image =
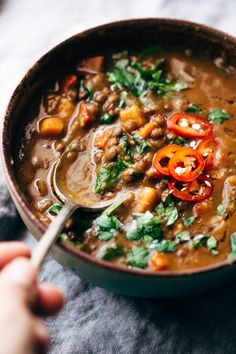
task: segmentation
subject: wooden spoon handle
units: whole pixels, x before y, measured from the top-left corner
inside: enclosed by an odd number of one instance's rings
[[[52,246],[56,241],[58,236],[63,229],[64,226],[66,222],[71,215],[71,214],[79,207],[74,204],[70,202],[67,202],[63,207],[59,213],[51,223],[46,231],[36,246],[32,253],[31,260],[32,264],[35,268],[40,269],[44,260],[48,254]]]

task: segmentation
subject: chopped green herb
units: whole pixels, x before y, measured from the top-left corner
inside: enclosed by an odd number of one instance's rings
[[[117,159],[113,166],[103,166],[101,167],[97,177],[95,188],[95,193],[99,193],[106,189],[109,189],[116,185],[118,181],[121,174],[128,166],[127,162],[124,161],[120,159]]]
[[[171,142],[174,144],[183,146],[187,141],[188,140],[180,136],[176,138]]]
[[[99,217],[95,219],[95,222],[97,226],[99,226],[100,229],[105,230],[109,230],[113,229],[118,230],[123,225],[117,217],[113,215],[114,216],[109,216],[105,213],[102,213]]]
[[[206,242],[209,237],[208,235],[204,234],[199,234],[195,236],[192,240],[192,247],[195,249],[199,248],[199,247],[207,245],[206,244]]]
[[[186,110],[186,112],[191,113],[200,113],[202,110],[200,106],[196,104],[191,104]]]
[[[49,213],[53,215],[58,215],[62,208],[62,205],[57,203],[56,203],[52,205],[48,210]]]
[[[108,74],[108,80],[119,87],[119,88],[124,87],[136,97],[142,96],[146,94],[148,90],[151,90],[159,95],[163,95],[169,92],[178,91],[188,88],[186,83],[174,83],[170,82],[164,78],[163,71],[158,69],[159,65],[163,63],[163,59],[159,60],[154,70],[144,70],[141,66],[136,64],[132,67],[130,64],[128,59],[121,59],[115,63],[114,67],[112,72]],[[135,73],[131,72],[131,68],[134,72],[134,68],[137,72]]]
[[[111,231],[102,231],[98,232],[98,237],[100,240],[107,241],[115,237],[116,235],[117,237],[117,230],[113,229],[109,230]]]
[[[175,239],[177,243],[187,242],[191,239],[189,231],[186,230],[178,232],[175,236]]]
[[[217,206],[217,213],[222,216],[224,216],[225,212],[226,214],[226,209],[224,205],[221,204]]]
[[[123,247],[120,245],[118,245],[114,242],[106,244],[102,246],[101,246],[96,255],[96,258],[99,259],[104,260],[108,260],[113,259],[119,257],[123,255]]]
[[[162,229],[160,225],[161,221],[161,220],[158,216],[154,216],[150,211],[145,212],[147,213],[142,214],[142,213],[138,214],[137,221],[136,219],[137,226],[133,229],[127,232],[126,237],[131,240],[144,240],[148,235],[148,239],[152,240],[155,239],[160,239],[162,235]]]
[[[185,227],[189,227],[191,224],[192,226],[192,224],[196,219],[198,217],[194,216],[189,216],[191,217],[185,217],[183,220],[183,222]]]
[[[218,243],[216,239],[214,238],[216,237],[210,236],[207,240],[207,241],[206,245],[209,250],[210,250],[213,255],[217,255],[218,253],[217,246],[218,248]]]
[[[149,258],[149,254],[147,250],[143,247],[133,247],[131,251],[132,252],[129,252],[127,256],[127,260],[128,264],[134,267],[141,268],[143,269],[147,267]]]
[[[218,243],[215,237],[207,235],[208,234],[198,234],[200,235],[196,235],[192,240],[192,246],[195,250],[196,249],[202,246],[206,247],[210,250],[213,255],[217,255],[218,253],[217,246],[218,248]]]
[[[86,91],[88,95],[88,99],[89,101],[93,101],[94,99],[94,94],[93,90],[86,86],[85,86],[83,82],[82,81],[81,88],[80,90],[82,91]]]
[[[117,116],[118,115],[110,115],[107,113],[104,114],[104,115],[100,117],[100,119],[101,123],[106,124],[110,124],[114,122],[116,120]]]
[[[178,212],[177,208],[173,205],[174,206],[170,206],[165,209],[165,216],[167,220],[167,221],[166,225],[169,226],[173,224],[178,218]]]
[[[164,222],[164,218],[166,221],[166,225],[169,226],[173,224],[178,218],[178,211],[175,205],[171,195],[169,195],[163,203],[160,203],[156,208],[157,214]]]
[[[155,249],[156,251],[161,252],[175,252],[177,249],[176,242],[171,240],[162,240],[161,242],[156,244]]]
[[[153,150],[150,144],[145,141],[143,141],[139,147],[138,151],[141,155],[142,154],[148,151]]]
[[[215,124],[221,124],[225,121],[229,119],[230,119],[231,116],[227,113],[221,109],[219,108],[214,108],[210,114],[208,116],[208,120],[212,121]]]

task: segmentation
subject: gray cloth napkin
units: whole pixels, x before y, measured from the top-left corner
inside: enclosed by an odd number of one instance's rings
[[[157,354],[196,354],[236,354],[236,308],[235,304],[236,292],[236,284],[232,283],[203,294],[185,298],[163,300],[153,299],[133,298],[114,294],[98,287],[93,286],[65,269],[55,261],[49,258],[43,267],[40,280],[55,283],[66,293],[67,303],[63,311],[56,317],[52,317],[46,320],[51,336],[50,354]],[[18,216],[7,192],[5,185],[1,181],[0,188],[0,222],[1,238],[12,239],[21,238],[34,247],[35,242],[31,235],[27,232]]]

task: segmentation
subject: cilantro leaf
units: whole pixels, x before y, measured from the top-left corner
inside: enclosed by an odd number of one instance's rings
[[[92,89],[85,85],[84,84],[82,81],[80,91],[86,91],[88,95],[88,99],[90,102],[94,100],[94,93]]]
[[[185,217],[183,220],[183,222],[185,227],[189,227],[191,224],[192,226],[192,224],[196,219],[198,217],[194,216],[189,216],[191,217]]]
[[[218,248],[218,243],[216,239],[214,238],[216,237],[210,236],[207,240],[207,241],[206,245],[209,250],[210,250],[213,255],[217,255],[218,253],[217,246]]]
[[[123,247],[120,245],[118,245],[114,242],[103,245],[103,246],[100,247],[96,255],[96,258],[99,259],[104,260],[108,260],[116,258],[123,255],[124,251],[123,252]]]
[[[178,218],[178,212],[177,208],[173,205],[174,206],[170,206],[165,209],[165,216],[167,220],[167,221],[166,225],[169,226],[173,224]]]
[[[156,210],[159,217],[160,218],[164,221],[164,218],[166,221],[166,225],[169,226],[173,224],[178,218],[178,211],[175,205],[171,195],[169,195],[164,202],[159,204],[156,208],[155,210]]]
[[[195,250],[196,249],[202,246],[206,247],[210,250],[213,255],[217,255],[218,253],[217,246],[218,248],[218,243],[215,237],[207,235],[208,234],[198,234],[200,235],[196,235],[192,240],[192,246]]]
[[[62,208],[62,205],[58,203],[56,203],[52,205],[48,210],[49,213],[53,215],[58,215]]]
[[[187,242],[191,239],[189,231],[185,230],[183,231],[181,231],[176,234],[175,239],[177,243]]]
[[[150,211],[145,212],[144,214],[140,213],[136,220],[137,226],[133,229],[128,231],[126,235],[127,239],[132,240],[143,240],[150,241],[154,239],[160,239],[162,235],[162,229],[160,225],[161,221],[161,220],[158,216],[154,216]]]
[[[117,235],[117,230],[113,229],[109,230],[111,231],[99,231],[98,234],[98,238],[103,241],[107,241],[113,238]]]
[[[118,115],[110,115],[107,113],[104,114],[104,115],[100,117],[100,119],[101,123],[106,124],[110,124],[114,122],[116,120],[117,116]]]
[[[109,216],[105,213],[102,213],[99,217],[95,219],[95,222],[97,226],[99,226],[100,229],[105,230],[109,230],[113,229],[117,230],[120,229],[123,224],[120,221],[117,217],[113,215],[114,216]]]
[[[221,124],[225,121],[231,118],[230,114],[226,113],[226,112],[219,108],[214,108],[210,114],[208,116],[208,120],[212,121],[215,124]]]
[[[139,154],[143,154],[148,151],[153,150],[150,144],[148,143],[144,140],[141,144],[138,149]]]
[[[173,140],[172,143],[174,144],[183,146],[187,141],[188,140],[180,136],[179,136]]]
[[[128,264],[134,267],[141,268],[143,269],[147,267],[149,258],[149,254],[145,247],[133,247],[131,251],[127,255],[127,260]]]
[[[186,110],[186,112],[191,113],[196,113],[194,114],[199,113],[202,111],[202,110],[200,106],[196,104],[191,104]]]
[[[161,252],[166,252],[164,253],[171,252],[175,252],[177,249],[176,242],[172,240],[162,240],[161,242],[156,244],[155,249],[156,251]]]
[[[99,193],[106,189],[110,189],[111,188],[118,183],[119,178],[122,172],[126,169],[127,165],[126,164],[123,160],[119,159],[117,159],[113,166],[102,166],[97,176],[95,188],[95,193]]]

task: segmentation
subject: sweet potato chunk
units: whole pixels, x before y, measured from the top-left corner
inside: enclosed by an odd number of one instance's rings
[[[152,265],[155,270],[164,270],[168,268],[169,267],[169,263],[168,259],[166,255],[162,253],[155,252],[151,258],[150,260],[150,264]]]
[[[57,117],[50,117],[43,119],[40,124],[40,134],[46,137],[56,137],[61,135],[64,129],[64,124],[62,119]]]
[[[144,187],[141,191],[138,196],[137,204],[137,208],[139,212],[145,212],[148,210],[152,210],[152,209],[155,205],[157,203],[159,196],[158,190],[154,188],[150,187]]]
[[[120,119],[122,123],[123,128],[128,131],[131,131],[141,127],[146,123],[146,121],[143,110],[136,104],[134,104],[131,106],[121,110],[119,114]]]
[[[95,56],[97,57],[92,57],[87,59],[82,62],[79,68],[80,71],[82,71],[90,73],[99,73],[103,71],[104,63],[104,56]]]

